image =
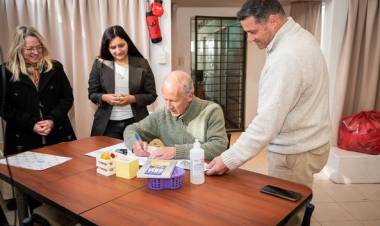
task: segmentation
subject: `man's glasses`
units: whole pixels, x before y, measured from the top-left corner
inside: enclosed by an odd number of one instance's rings
[[[36,46],[34,47],[24,47],[23,49],[28,52],[33,52],[34,51],[41,52],[43,50],[43,46]]]

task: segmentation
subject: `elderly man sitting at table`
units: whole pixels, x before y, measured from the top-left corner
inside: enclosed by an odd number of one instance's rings
[[[189,159],[189,153],[196,138],[201,142],[201,146],[205,152],[205,160],[210,160],[219,155],[227,149],[228,142],[222,108],[217,104],[206,100],[202,100],[194,96],[194,88],[191,76],[182,71],[172,71],[166,78],[161,88],[162,94],[165,101],[165,107],[159,109],[141,121],[133,124],[127,127],[124,132],[124,140],[128,148],[133,150],[136,156],[149,156],[154,159]],[[164,146],[159,148],[150,156],[147,143],[157,138],[163,142]]]

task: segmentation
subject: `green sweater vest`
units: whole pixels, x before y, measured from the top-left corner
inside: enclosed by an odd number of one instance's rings
[[[189,152],[197,138],[201,143],[201,147],[205,150],[205,160],[211,160],[226,150],[228,142],[227,134],[226,133],[223,112],[219,105],[209,101],[204,100],[194,97],[184,114],[179,117],[174,117],[166,110],[162,108],[154,112],[144,119],[127,127],[124,132],[124,140],[128,148],[131,148],[132,144],[135,140],[134,133],[138,133],[144,141],[150,142],[152,140],[158,138],[167,146],[176,147],[176,159],[189,159]]]

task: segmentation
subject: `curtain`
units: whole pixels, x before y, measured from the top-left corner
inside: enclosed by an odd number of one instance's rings
[[[145,0],[58,0],[54,1],[50,0],[16,1],[12,0],[0,0],[0,44],[7,53],[10,42],[17,25],[30,25],[35,27],[46,39],[51,57],[58,60],[62,63],[73,88],[75,98],[73,107],[70,112],[70,118],[76,132],[78,138],[88,137],[90,133],[95,107],[89,100],[87,91],[89,74],[94,60],[98,54],[100,47],[101,37],[105,29],[112,25],[121,25],[127,32],[145,58],[149,58],[149,41],[145,19]]]
[[[361,111],[374,110],[380,111],[380,8],[380,4],[378,0],[349,0],[349,6],[345,32],[344,34],[340,60],[338,64],[337,74],[334,92],[332,96],[335,108],[332,114],[332,122],[333,136],[332,144],[336,145],[337,141],[338,129],[340,119],[345,116],[357,113]]]
[[[294,1],[290,3],[290,16],[298,23],[304,28],[313,34],[320,43],[321,23],[321,1],[313,1],[308,0],[310,1]]]

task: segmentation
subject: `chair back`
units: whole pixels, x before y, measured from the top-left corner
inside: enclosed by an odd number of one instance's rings
[[[228,141],[227,150],[230,146],[231,138],[231,133],[227,133]]]

